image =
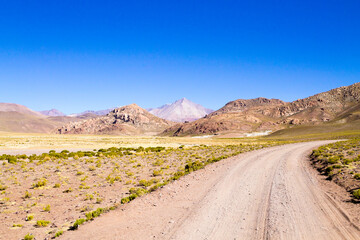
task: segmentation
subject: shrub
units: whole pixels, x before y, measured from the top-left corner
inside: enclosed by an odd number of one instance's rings
[[[54,236],[54,238],[56,238],[62,235],[63,234],[63,230],[61,230],[57,232],[56,233]]]
[[[50,205],[49,204],[47,205],[42,209],[46,212],[50,212]]]
[[[92,220],[97,217],[101,215],[104,211],[104,209],[102,208],[98,208],[97,210],[90,212],[89,212],[85,214],[87,221]]]
[[[34,236],[29,234],[28,234],[24,236],[24,240],[33,240],[34,238]]]
[[[328,162],[329,164],[333,164],[337,163],[340,159],[340,157],[338,156],[333,156],[329,158]]]
[[[12,164],[16,164],[17,160],[17,157],[13,156],[8,156],[7,159],[8,163]]]
[[[51,221],[39,220],[37,221],[35,226],[38,227],[46,227],[50,222]]]
[[[356,199],[360,199],[360,189],[356,189],[358,190],[354,190],[352,193],[353,197]]]
[[[92,166],[90,166],[88,170],[91,171],[95,171],[96,169],[96,167]]]
[[[135,195],[140,197],[141,196],[142,196],[148,192],[144,189],[142,188],[131,188],[129,191],[130,194],[135,194]]]
[[[63,191],[63,193],[69,193],[73,191],[73,190],[70,186],[70,188]]]
[[[91,194],[87,194],[85,199],[83,200],[87,201],[85,200],[90,200],[94,199],[94,196]]]
[[[360,173],[356,173],[354,176],[354,178],[360,180]]]
[[[153,172],[153,176],[158,176],[162,175],[163,171],[162,173],[162,170],[154,170]]]
[[[132,194],[129,196],[121,199],[121,203],[124,204],[129,202],[135,199],[136,199],[137,195],[136,194]]]
[[[348,165],[354,161],[351,159],[345,159],[343,160],[344,164]]]
[[[32,194],[26,190],[25,193],[24,198],[31,198]]]
[[[185,167],[185,173],[189,173],[193,171],[195,171],[204,167],[204,164],[198,161],[194,161],[196,162],[188,163]]]
[[[70,228],[70,230],[74,230],[78,229],[79,225],[84,224],[82,223],[86,222],[86,219],[77,219],[74,223]]]
[[[30,221],[35,217],[32,215],[27,215],[27,216],[25,220],[26,221]]]
[[[148,181],[144,179],[141,179],[139,182],[139,186],[143,186],[147,187],[151,185],[151,181]]]
[[[47,182],[47,179],[43,178],[41,178],[38,182],[33,184],[33,188],[39,188],[45,186],[46,186]]]

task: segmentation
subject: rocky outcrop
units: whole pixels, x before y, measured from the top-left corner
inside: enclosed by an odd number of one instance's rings
[[[152,135],[158,133],[171,126],[175,124],[174,123],[157,117],[151,114],[144,109],[141,108],[135,104],[130,105],[119,108],[113,110],[105,116],[94,118],[79,122],[71,123],[57,129],[56,133],[63,134],[112,134],[129,135],[148,134]]]

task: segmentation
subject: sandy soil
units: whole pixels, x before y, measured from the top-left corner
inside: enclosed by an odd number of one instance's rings
[[[358,214],[358,206],[346,202],[345,191],[335,184],[329,182],[325,182],[309,164],[307,157],[313,149],[331,141],[319,141],[293,144],[269,148],[239,155],[208,166],[204,169],[195,172],[153,193],[138,199],[89,223],[82,226],[76,231],[63,233],[62,239],[360,239],[360,233],[357,226],[358,222],[352,217]]]

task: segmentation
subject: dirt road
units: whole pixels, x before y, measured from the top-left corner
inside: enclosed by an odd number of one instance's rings
[[[307,157],[312,149],[329,142],[324,141],[294,144],[264,149],[240,155],[211,165],[144,197],[140,198],[81,227],[77,231],[64,233],[63,239],[236,239],[360,239],[360,233],[351,221],[339,202],[331,197],[322,186],[313,170],[309,168]]]

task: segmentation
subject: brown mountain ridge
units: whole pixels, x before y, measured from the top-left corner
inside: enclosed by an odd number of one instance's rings
[[[236,132],[237,133],[243,133],[269,130],[273,131],[296,125],[316,125],[321,123],[343,119],[342,121],[349,121],[349,116],[354,117],[352,109],[360,109],[360,83],[356,83],[346,87],[341,87],[306,98],[297,100],[292,102],[286,102],[276,99],[259,98],[253,99],[239,99],[228,103],[220,109],[199,120],[190,123],[178,124],[167,129],[162,133],[163,135],[178,136],[209,134],[220,134]],[[341,118],[342,114],[345,117]]]

